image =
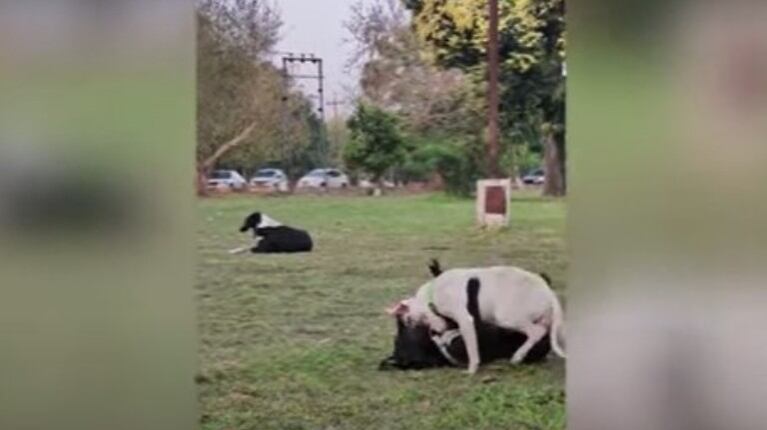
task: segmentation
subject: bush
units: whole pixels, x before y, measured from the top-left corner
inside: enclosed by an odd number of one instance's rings
[[[374,181],[378,181],[388,170],[401,164],[405,158],[406,147],[404,139],[399,130],[397,117],[376,107],[360,104],[354,114],[348,121],[348,125],[350,132],[350,139],[343,151],[343,155],[346,166],[352,170],[359,171],[369,174]]]
[[[464,142],[448,141],[425,143],[412,152],[401,170],[405,180],[426,180],[435,172],[439,174],[445,182],[446,192],[456,195],[467,196],[474,191],[476,180],[480,178],[482,174],[481,164],[478,162],[476,142],[470,141]]]
[[[502,153],[501,162],[502,169],[507,172],[512,172],[518,176],[526,174],[540,167],[542,163],[542,157],[540,152],[534,150],[526,143],[513,144]]]

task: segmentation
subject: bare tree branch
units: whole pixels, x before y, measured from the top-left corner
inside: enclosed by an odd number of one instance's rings
[[[257,122],[253,122],[236,136],[234,138],[218,147],[212,155],[203,161],[201,165],[202,169],[206,171],[212,168],[217,160],[246,140],[253,131],[257,125]]]

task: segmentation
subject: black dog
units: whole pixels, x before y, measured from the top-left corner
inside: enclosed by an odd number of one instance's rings
[[[313,244],[311,237],[306,231],[286,226],[259,212],[254,212],[245,219],[239,232],[245,232],[252,229],[255,237],[260,239],[256,245],[250,249],[254,253],[287,253],[308,252],[312,250]]]
[[[468,360],[464,343],[459,334],[442,344],[443,351],[435,342],[429,329],[425,324],[412,327],[397,318],[397,332],[394,344],[394,353],[380,363],[379,369],[384,370],[396,369],[405,370],[415,370],[428,368],[452,366],[466,366]],[[487,363],[500,359],[509,360],[512,355],[526,340],[526,334],[496,327],[482,322],[479,316],[478,298],[480,284],[473,278],[467,283],[468,307],[470,314],[474,317],[478,340],[481,363]],[[534,363],[544,361],[550,350],[550,341],[548,333],[530,350],[523,363]],[[433,276],[438,277],[442,272],[439,262],[433,260],[429,267]],[[451,329],[457,327],[456,323],[448,321]]]

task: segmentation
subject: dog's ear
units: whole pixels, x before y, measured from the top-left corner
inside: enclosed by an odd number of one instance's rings
[[[386,310],[387,314],[396,318],[405,314],[409,311],[409,306],[406,300],[404,300],[391,307]]]

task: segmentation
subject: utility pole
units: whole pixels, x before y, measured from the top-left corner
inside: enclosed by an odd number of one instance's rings
[[[317,57],[312,54],[292,54],[290,53],[282,56],[283,72],[285,78],[300,79],[306,79],[317,80],[318,82],[317,92],[318,102],[317,112],[319,113],[321,120],[324,124],[324,83],[323,62],[322,58]],[[299,63],[301,64],[308,63],[316,65],[317,69],[317,74],[290,74],[288,66],[295,63]]]
[[[329,125],[328,130],[333,146],[330,151],[334,156],[338,156],[340,154],[342,143],[343,125],[339,121],[339,116],[338,107],[345,104],[344,100],[339,100],[334,92],[332,99],[327,102],[327,106],[330,106],[332,110],[332,123]]]
[[[490,178],[477,181],[477,199],[476,203],[477,219],[480,226],[487,227],[502,227],[509,225],[509,208],[511,193],[511,180],[502,178],[499,163],[499,141],[500,137],[499,120],[499,107],[500,103],[499,90],[499,76],[500,72],[499,57],[499,38],[498,31],[499,23],[498,0],[489,0],[489,22],[487,51],[488,83],[487,101],[488,105],[487,114],[487,128],[486,157],[488,173]]]
[[[338,106],[341,106],[345,104],[345,102],[338,99],[336,95],[334,94],[332,99],[328,102],[327,101],[326,105],[331,107],[332,109],[333,115],[333,119],[337,119],[338,117]]]
[[[317,96],[318,102],[317,111],[319,115],[320,123],[320,141],[317,150],[317,164],[325,164],[327,161],[327,145],[325,133],[325,129],[326,125],[325,120],[324,83],[323,60],[313,54],[308,54],[302,53],[298,54],[286,53],[282,58],[283,76],[286,82],[290,79],[304,79],[317,80],[318,84],[317,89]],[[289,70],[289,66],[296,63],[304,64],[307,63],[316,65],[317,69],[316,74],[290,74]]]
[[[498,8],[498,0],[489,0],[489,27],[487,55],[488,65],[488,87],[487,100],[488,104],[487,119],[487,166],[490,177],[496,179],[501,177],[498,158],[499,156],[499,141],[500,137],[499,120],[499,107],[500,103],[499,90],[499,42],[498,29],[499,25]]]

